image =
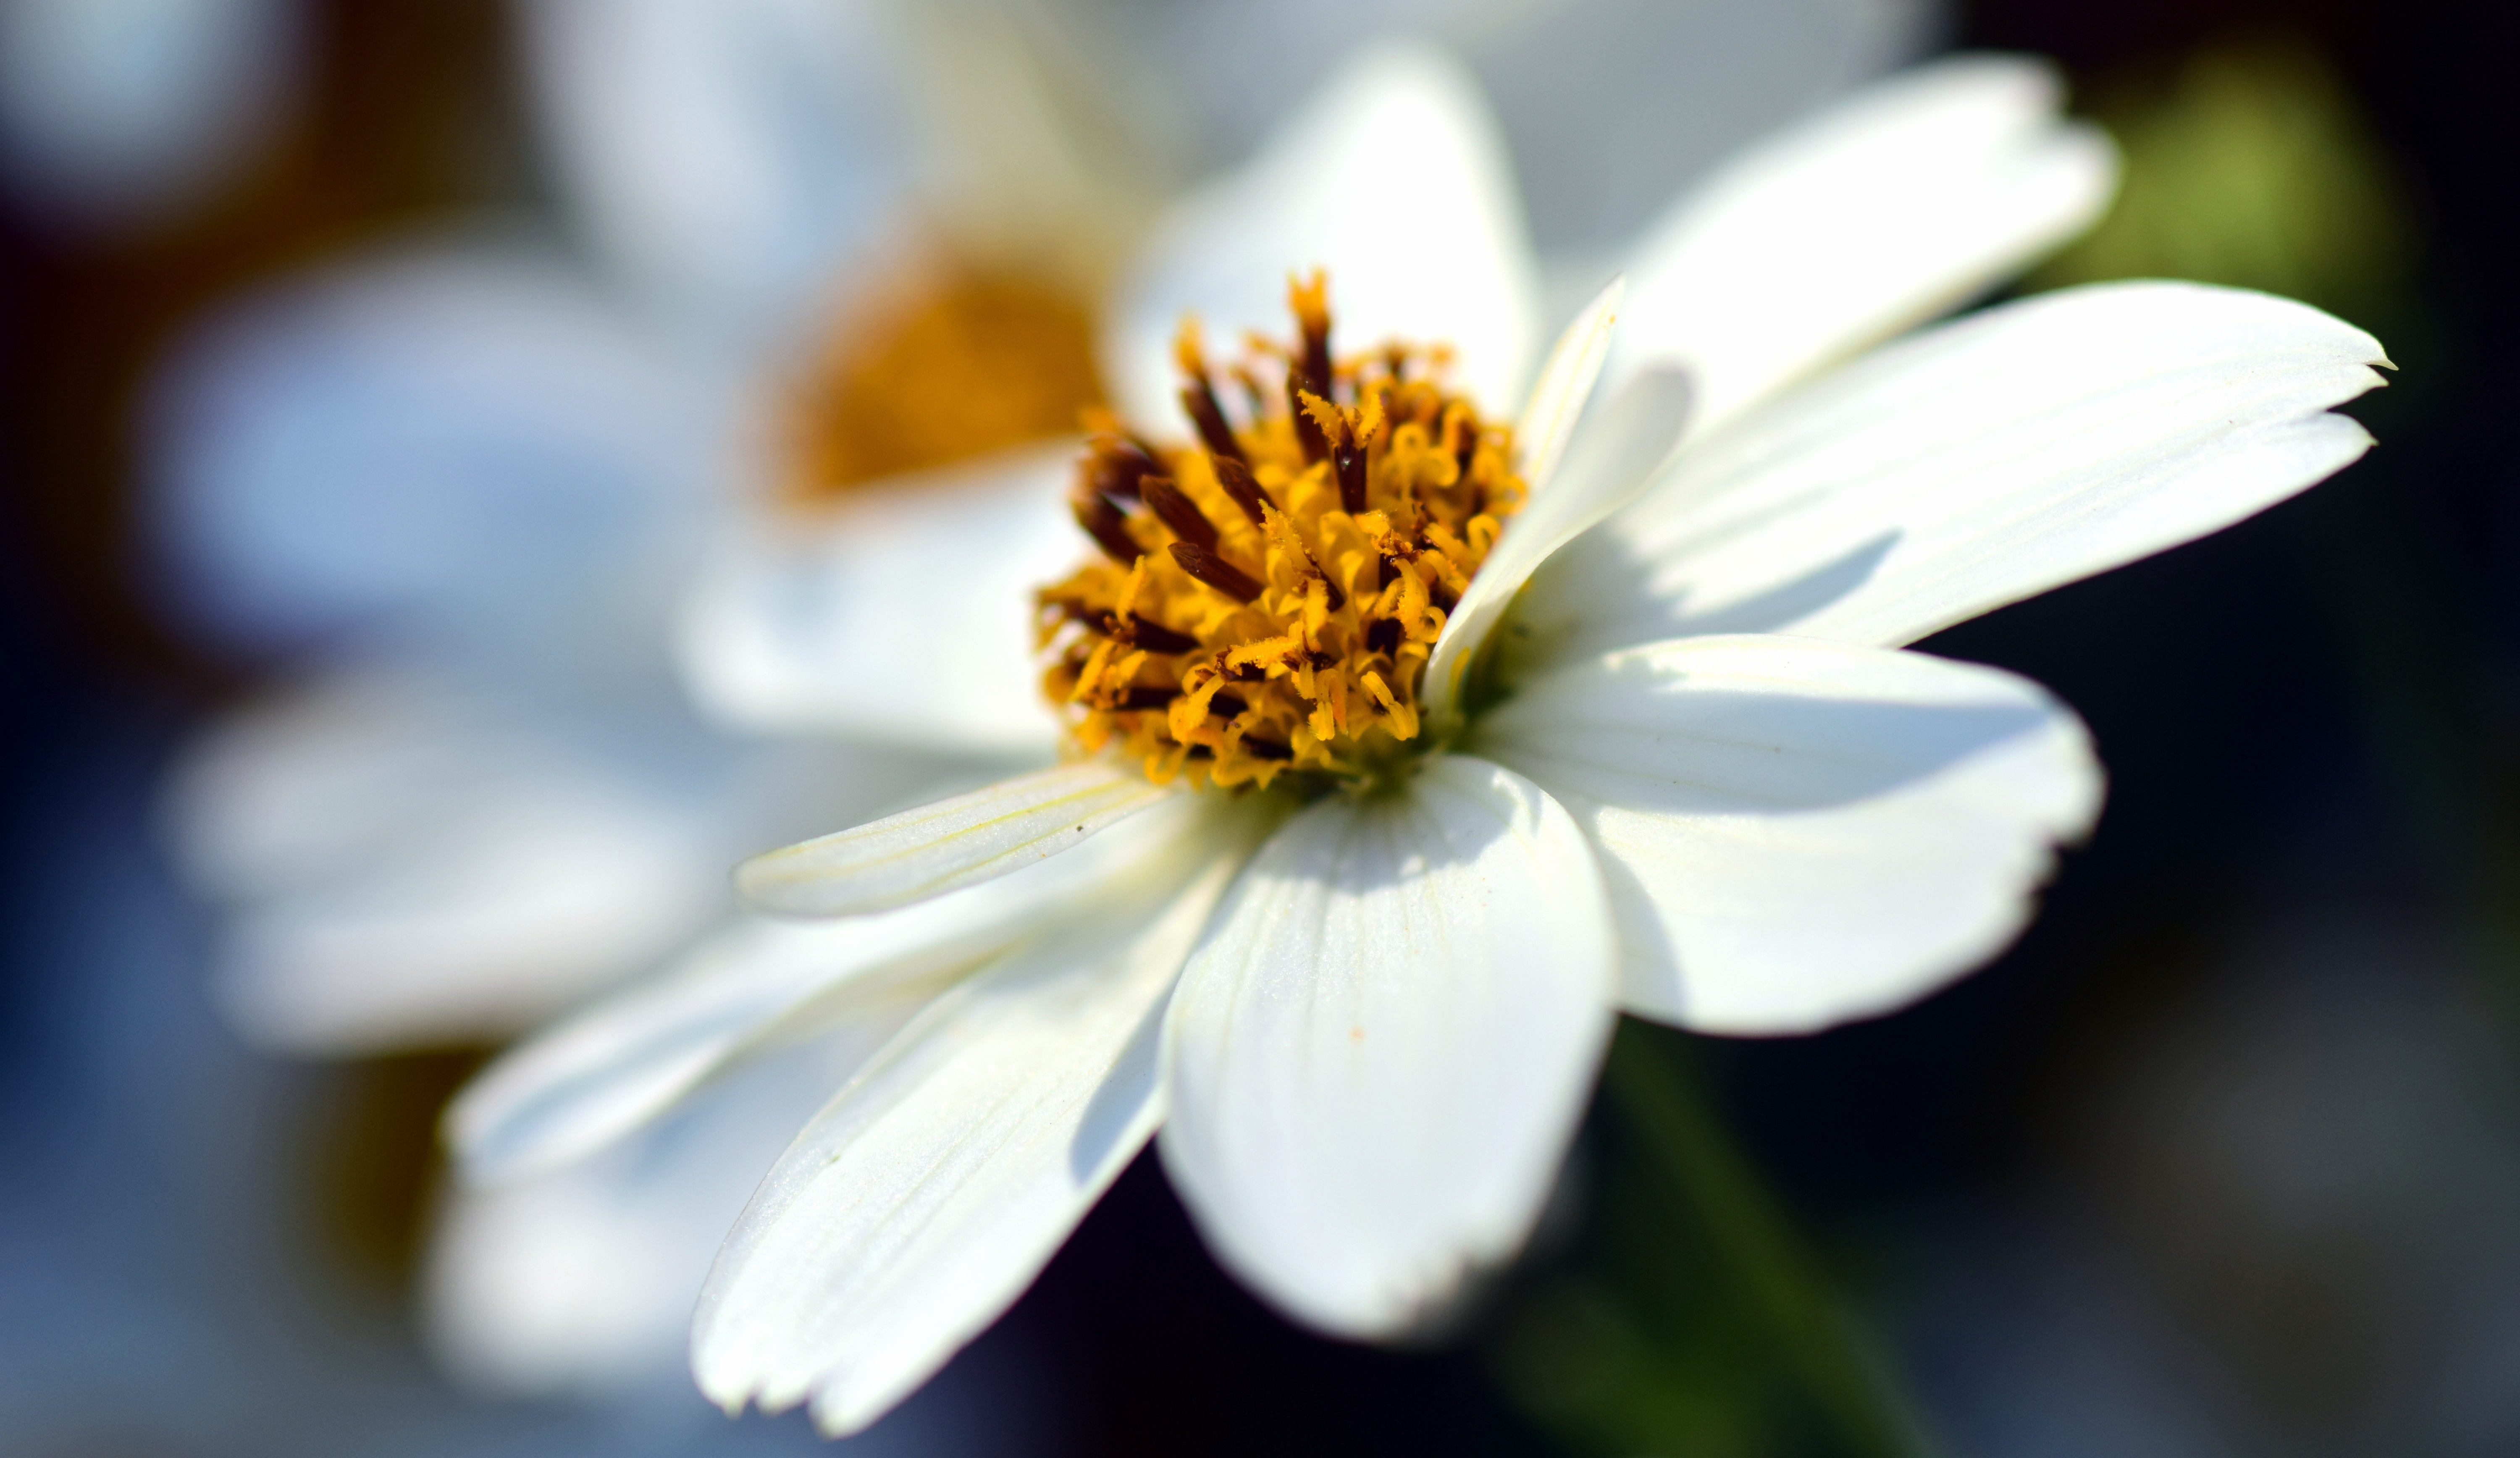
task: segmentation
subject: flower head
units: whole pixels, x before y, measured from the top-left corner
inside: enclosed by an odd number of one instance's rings
[[[1071,712],[1074,742],[1088,756],[1113,745],[1152,780],[1268,788],[1282,774],[1317,784],[1366,785],[1422,733],[1418,696],[1429,650],[1525,494],[1510,428],[1484,420],[1474,403],[1442,385],[1443,351],[1400,341],[1333,365],[1326,289],[1320,272],[1289,290],[1301,332],[1295,344],[1235,369],[1248,407],[1242,427],[1230,424],[1192,320],[1178,339],[1184,411],[1197,429],[1197,445],[1146,446],[1106,420],[1079,472],[1073,510],[1103,557],[1038,595],[1055,652],[1045,688]]]
[[[2081,290],[2007,305],[1823,369],[2019,263],[2092,215],[2108,188],[2106,145],[2053,121],[2043,71],[2003,60],[1962,60],[1888,86],[1733,168],[1653,234],[1632,264],[1536,362],[1527,357],[1530,269],[1476,95],[1435,58],[1379,53],[1247,172],[1185,206],[1116,316],[1118,417],[1043,494],[1045,515],[1103,556],[1040,592],[1050,689],[1082,752],[1064,765],[752,860],[739,884],[765,910],[842,918],[829,958],[740,978],[696,968],[604,1008],[495,1068],[458,1109],[457,1133],[481,1168],[530,1168],[626,1130],[749,1051],[908,997],[933,1000],[797,1137],[727,1243],[695,1323],[698,1376],[727,1405],[812,1403],[833,1431],[870,1423],[1010,1302],[1149,1136],[1218,1257],[1291,1316],[1349,1337],[1405,1331],[1519,1245],[1535,1218],[1620,1009],[1717,1033],[1796,1033],[1897,1007],[1985,960],[2022,926],[2053,853],[2096,816],[2101,778],[2081,724],[2035,684],[1899,647],[1943,626],[2221,527],[2340,468],[2369,441],[2330,408],[2375,383],[2369,336],[2283,299],[2166,284]],[[1326,262],[1365,353],[1333,356],[1328,296],[1310,275],[1295,289],[1296,335],[1222,376],[1177,311],[1247,327],[1254,284]],[[883,633],[946,693],[978,664],[950,638],[902,619],[835,622],[832,635]],[[963,540],[893,570],[1022,610],[1015,582],[977,579]],[[1418,192],[1386,186],[1396,137]],[[1845,264],[1816,279],[1791,264],[1834,248]],[[1180,438],[1137,434],[1185,406]]]

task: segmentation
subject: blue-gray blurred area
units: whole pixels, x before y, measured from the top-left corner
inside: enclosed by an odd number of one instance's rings
[[[92,234],[149,227],[213,194],[254,155],[294,103],[304,72],[311,8],[301,0],[11,0],[0,8],[0,183],[23,198],[48,227]]]
[[[185,717],[180,698],[88,660],[23,594],[12,592],[6,670],[4,952],[9,971],[0,1068],[0,1450],[26,1455],[638,1455],[655,1458],[813,1453],[825,1448],[800,1416],[732,1423],[673,1377],[603,1404],[469,1401],[432,1369],[418,1345],[403,1290],[428,1174],[429,1127],[447,1076],[425,1057],[345,1069],[281,1063],[249,1053],[214,1015],[202,973],[205,919],[172,880],[154,833],[156,773]],[[1045,1410],[1038,1377],[1004,1343],[983,1345],[848,1451],[881,1455],[1039,1452],[1028,1428]],[[12,585],[27,582],[22,538],[10,542]]]
[[[233,293],[451,215],[533,208],[537,184],[514,145],[504,6],[480,3],[30,3],[0,6],[0,368],[11,393],[0,422],[0,1450],[13,1455],[798,1454],[828,1449],[800,1415],[734,1421],[710,1407],[672,1365],[604,1400],[488,1400],[454,1384],[426,1353],[413,1294],[426,1220],[442,1178],[433,1127],[446,1095],[481,1055],[469,1049],[328,1065],[254,1054],[215,1011],[206,975],[212,914],[184,892],[165,851],[163,781],[171,756],[211,713],[248,687],[250,672],[203,647],[214,635],[155,612],[129,494],[139,399],[172,340]],[[1020,1329],[987,1340],[847,1452],[1035,1454],[1055,1407]]]
[[[1958,988],[1893,1017],[1802,1040],[1662,1039],[1694,1073],[1843,1292],[1939,1448],[1957,1458],[2372,1454],[2463,1458],[2520,1451],[2520,528],[2507,439],[2520,340],[2520,15],[2487,1],[1983,0],[1847,39],[1816,62],[1656,94],[1646,5],[1454,6],[1438,19],[1495,84],[1550,246],[1581,254],[1633,222],[1623,179],[1672,186],[1710,157],[1712,115],[1755,130],[1918,45],[1994,46],[2054,55],[2129,159],[2118,212],[2025,287],[2162,273],[2295,293],[2374,331],[2401,372],[2356,410],[2382,444],[2338,479],[2216,538],[1961,627],[1922,646],[2029,673],[2086,716],[2111,773],[2111,805],[2019,948]],[[249,1053],[213,1012],[206,984],[211,913],[183,894],[161,847],[161,777],[178,745],[273,673],[266,635],[179,619],[133,479],[147,388],[189,329],[253,289],[463,216],[558,213],[509,64],[515,8],[492,0],[351,0],[234,7],[278,52],[105,52],[105,21],[63,0],[0,8],[0,36],[50,36],[70,60],[0,59],[0,90],[32,66],[39,83],[0,105],[22,151],[93,123],[89,152],[9,163],[0,243],[0,1451],[40,1455],[774,1453],[819,1447],[799,1419],[725,1421],[676,1379],[606,1404],[470,1397],[425,1357],[411,1300],[439,1105],[477,1050],[316,1064]],[[1800,1454],[1845,1451],[1608,1110],[1590,1127],[1542,1241],[1462,1330],[1432,1347],[1386,1352],[1313,1340],[1273,1317],[1214,1268],[1151,1162],[1133,1168],[1011,1317],[850,1453]],[[1074,7],[1082,50],[1121,40],[1181,59],[1172,85],[1224,97],[1199,133],[1167,139],[1184,172],[1233,155],[1321,67],[1253,73],[1255,10],[1148,2]],[[1546,176],[1587,77],[1634,88],[1619,152]],[[1344,43],[1334,6],[1300,6],[1282,22],[1316,29],[1324,68]],[[171,134],[165,110],[191,97],[213,109]],[[73,59],[104,78],[64,91]]]

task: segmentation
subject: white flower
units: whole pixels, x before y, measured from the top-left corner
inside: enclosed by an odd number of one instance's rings
[[[818,805],[854,818],[1018,763],[876,746],[747,742],[694,714],[663,650],[664,624],[694,545],[773,470],[751,433],[753,418],[841,268],[902,203],[885,135],[866,116],[856,82],[886,61],[842,32],[852,8],[762,0],[589,7],[549,0],[522,11],[562,181],[601,269],[529,235],[482,230],[325,271],[228,309],[186,343],[158,381],[149,424],[167,602],[188,629],[297,658],[291,681],[212,729],[179,766],[167,818],[186,878],[222,906],[213,988],[231,1022],[257,1046],[327,1057],[508,1038],[744,918],[727,904],[725,864],[743,851],[826,824]],[[441,1207],[426,1283],[433,1342],[450,1367],[493,1392],[616,1391],[669,1363],[711,1252],[766,1159],[873,1040],[858,1029],[793,1053],[603,1158],[496,1194],[454,1191]],[[589,155],[623,112],[675,132],[677,147]],[[659,222],[655,201],[680,189],[687,210]],[[691,207],[696,174],[715,189]]]
[[[691,711],[664,661],[661,621],[694,549],[735,516],[763,551],[821,550],[811,590],[825,600],[897,598],[888,557],[844,559],[859,521],[889,516],[961,543],[1035,520],[1053,494],[1019,490],[1026,516],[998,512],[994,471],[869,487],[826,523],[749,501],[779,471],[747,430],[870,242],[897,234],[906,189],[992,245],[1040,244],[1042,215],[1136,218],[1107,159],[1067,145],[992,5],[902,8],[821,0],[538,0],[519,8],[533,109],[578,251],[504,232],[405,246],[248,300],[194,337],[159,383],[151,421],[166,600],[186,626],[257,647],[301,650],[302,672],[206,735],[180,773],[169,816],[182,868],[224,910],[215,989],[233,1023],[258,1045],[326,1056],[508,1038],[672,956],[755,977],[819,975],[845,936],[729,914],[724,866],[740,853],[882,811],[953,774],[968,784],[1051,750],[1018,603],[945,604],[927,626],[1003,645],[1002,671],[932,683],[916,655],[885,668],[926,685],[837,727],[807,714]],[[722,1084],[628,1143],[499,1188],[453,1191],[440,1212],[428,1280],[435,1345],[455,1370],[496,1391],[619,1388],[675,1340],[712,1250],[776,1148],[902,1012],[878,1009]],[[1776,13],[1790,32],[1756,46],[1774,105],[1796,104],[1896,39],[1906,23],[1834,0]],[[1287,68],[1248,36],[1224,64],[1182,35],[1126,60],[1131,75],[1198,61],[1190,102],[1253,110],[1237,78]],[[1544,16],[1482,8],[1500,53],[1545,20],[1559,59],[1594,33],[1555,5]],[[1055,513],[1017,573],[1025,583],[1064,566],[1074,534]],[[722,733],[725,725],[844,730],[845,743],[764,745]],[[1274,43],[1318,58],[1309,30],[1288,26]],[[1144,96],[1083,72],[1089,96]],[[1672,92],[1707,106],[1721,86]],[[1012,687],[1013,716],[986,712]]]
[[[1289,802],[1159,785],[1108,756],[1071,764],[754,861],[741,878],[756,906],[827,917],[825,952],[782,966],[696,967],[616,999],[510,1056],[458,1101],[452,1131],[485,1178],[597,1148],[751,1054],[916,990],[945,990],[809,1124],[767,1178],[721,1255],[696,1320],[695,1369],[726,1406],[811,1403],[830,1432],[870,1423],[1008,1305],[1150,1134],[1219,1257],[1286,1311],[1328,1332],[1367,1337],[1402,1330],[1523,1239],[1583,1103],[1616,1009],[1729,1034],[1800,1032],[1907,1003],[1993,954],[2021,926],[2055,842],[2080,835],[2097,811],[2101,776],[2074,716],[2017,677],[1898,649],[1938,628],[2226,526],[2354,461],[2368,437],[2329,408],[2374,385],[2375,341],[2311,309],[2268,296],[2162,283],[2033,297],[1920,333],[1809,381],[1824,366],[1969,295],[2088,221],[2112,179],[2105,142],[2053,118],[2054,80],[2032,63],[1970,57],[1898,78],[1742,158],[1674,208],[1635,252],[1625,307],[1613,287],[1565,332],[1515,428],[1530,492],[1431,645],[1418,759],[1365,792]],[[1172,323],[1193,307],[1216,337],[1270,321],[1289,267],[1328,265],[1346,339],[1448,338],[1476,400],[1518,399],[1536,312],[1513,195],[1474,94],[1438,59],[1393,50],[1367,58],[1245,171],[1186,205],[1153,247],[1112,329],[1110,362],[1140,430],[1172,406]],[[1019,613],[1023,531],[952,532],[931,522],[853,548],[906,586],[889,604],[721,578],[696,607],[696,647],[732,653],[743,687],[842,713],[869,698],[948,701],[999,730],[1034,685],[964,683],[995,667],[961,635],[974,597]],[[1502,625],[1503,699],[1466,713],[1452,677]],[[1598,371],[1608,404],[1575,429]]]

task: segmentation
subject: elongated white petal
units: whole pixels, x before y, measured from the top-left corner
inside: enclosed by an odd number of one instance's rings
[[[1921,67],[1874,85],[1748,154],[1691,192],[1652,230],[1630,264],[1634,290],[1611,369],[1612,379],[1659,359],[1687,366],[1704,393],[1697,428],[1706,429],[1818,367],[1932,317],[2006,277],[2087,226],[2104,207],[2116,180],[2114,151],[2095,129],[2060,120],[2061,80],[2046,63],[2003,56],[1967,56]]]
[[[1691,399],[1684,376],[1656,368],[1639,375],[1588,428],[1552,490],[1535,496],[1508,523],[1444,625],[1423,674],[1422,700],[1429,718],[1439,721],[1451,712],[1465,670],[1525,583],[1554,552],[1637,498],[1649,484],[1685,426]]]
[[[457,790],[468,767],[501,766],[533,752],[482,725],[442,677],[397,665],[363,663],[310,677],[224,715],[184,748],[170,774],[162,820],[176,867],[194,891],[226,901],[283,894],[389,854]]]
[[[1624,278],[1613,278],[1562,332],[1540,371],[1515,430],[1522,475],[1529,490],[1536,495],[1548,487],[1604,364],[1625,287]]]
[[[873,1422],[1014,1301],[1161,1120],[1157,1016],[1187,952],[1252,839],[1252,810],[1211,798],[1202,806],[1215,837],[1202,849],[1151,866],[1095,899],[1070,935],[1049,941],[945,994],[807,1127],[765,1180],[713,1269],[694,1326],[694,1368],[704,1392],[732,1411],[752,1400],[773,1411],[811,1398],[816,1419],[831,1434],[853,1432]]]
[[[578,734],[563,721],[483,701],[439,675],[374,665],[331,675],[230,718],[187,755],[172,785],[166,820],[179,865],[194,887],[225,904],[214,988],[225,1014],[254,1043],[304,1052],[343,1053],[511,1035],[643,965],[705,924],[723,899],[724,834],[716,807],[682,780],[707,785],[728,766],[713,757],[632,773],[620,752],[659,727],[634,705],[615,705],[618,734]]]
[[[505,1054],[463,1091],[449,1111],[446,1127],[468,1178],[483,1183],[509,1180],[575,1159],[625,1135],[734,1064],[831,1024],[870,1016],[933,991],[1036,937],[1096,886],[1184,851],[1204,825],[1197,801],[1182,795],[1068,853],[990,881],[884,913],[801,924],[751,920],[727,928],[663,978],[618,994]]]
[[[662,982],[608,1000],[507,1053],[465,1090],[449,1111],[446,1127],[471,1182],[489,1186],[530,1177],[605,1147],[656,1116],[723,1068],[799,1002],[832,988],[847,989],[863,1006],[881,1007],[990,958],[1021,935],[1024,926],[967,904],[999,891],[1000,883],[876,917],[796,925],[758,921],[742,923],[710,940]],[[980,924],[968,930],[951,919],[978,911]]]
[[[463,663],[394,657],[335,668],[230,715],[187,751],[170,779],[164,820],[176,864],[192,890],[220,905],[217,998],[239,1031],[262,1046],[335,1054],[512,1037],[662,959],[726,912],[728,863],[743,852],[916,801],[908,791],[937,783],[942,765],[909,753],[731,743],[698,725],[658,666],[652,681],[579,683],[581,665],[543,665],[528,685]]]
[[[641,327],[557,250],[473,240],[393,251],[245,298],[182,341],[151,387],[146,418],[146,475],[170,621],[260,647],[389,627],[406,634],[460,624],[503,643],[636,578],[683,570],[696,529],[726,481],[742,478],[730,376]],[[625,610],[607,597],[608,623]]]
[[[2306,306],[2263,294],[2180,284],[2142,283],[2069,289],[1995,309],[1904,341],[1684,449],[1674,467],[1636,505],[1561,553],[1534,579],[1521,622],[1568,654],[1701,633],[1771,632],[1891,645],[2216,531],[2302,490],[2360,457],[2370,439],[2355,420],[2323,412],[2378,384],[2382,351],[2370,335]]]
[[[502,1395],[619,1395],[635,1383],[680,1379],[693,1307],[716,1252],[756,1185],[797,1130],[904,1020],[896,1016],[834,1030],[709,1088],[635,1138],[589,1159],[493,1189],[457,1186],[440,1203],[423,1291],[429,1346],[467,1388]]]
[[[320,886],[237,907],[222,930],[217,989],[224,1012],[241,1031],[265,1047],[338,1054],[512,1035],[645,964],[704,924],[723,895],[709,841],[668,811],[611,785],[512,784],[494,798],[452,808],[416,853]]]
[[[1480,759],[1434,758],[1401,795],[1362,804],[1326,799],[1289,820],[1253,860],[1187,966],[1167,1022],[1172,1113],[1161,1142],[1168,1168],[1219,1258],[1295,1317],[1342,1336],[1387,1335],[1405,1328],[1445,1299],[1467,1271],[1508,1258],[1530,1230],[1584,1103],[1610,1022],[1615,950],[1599,872],[1573,819],[1528,780]]]
[[[840,732],[932,747],[1048,755],[1057,738],[1057,723],[1042,696],[1033,646],[1031,591],[1072,567],[1083,541],[1063,498],[1078,448],[1063,442],[856,489],[811,520],[792,510],[752,524],[715,552],[685,602],[678,630],[678,652],[693,692],[712,715],[744,729],[779,732]]]
[[[1238,341],[1248,329],[1279,338],[1290,332],[1285,287],[1289,274],[1326,267],[1337,338],[1353,349],[1397,336],[1458,346],[1457,379],[1486,410],[1501,412],[1516,397],[1538,335],[1536,272],[1504,143],[1472,78],[1449,56],[1426,47],[1390,41],[1354,60],[1243,168],[1187,199],[1160,227],[1123,289],[1103,346],[1105,372],[1123,415],[1147,429],[1180,419],[1170,343],[1183,313],[1196,313],[1213,340]]]
[[[1631,1010],[1703,1032],[1738,1034],[1800,1033],[1889,1010],[1922,995],[2001,950],[2027,921],[2056,842],[2080,837],[2098,812],[2102,778],[2079,721],[2033,684],[1999,671],[1903,651],[1773,637],[1701,638],[1624,650],[1532,680],[1481,724],[1477,744],[1563,801],[1599,854],[1619,925],[1624,1001]]]
[[[1098,760],[1046,770],[752,859],[737,869],[738,888],[748,905],[767,912],[822,916],[860,914],[901,906],[996,878],[1084,844],[1093,833],[1150,807],[1175,792],[1131,770]]]

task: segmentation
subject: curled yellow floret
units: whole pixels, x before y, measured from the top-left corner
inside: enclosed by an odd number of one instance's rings
[[[1449,352],[1399,341],[1333,363],[1327,283],[1319,271],[1289,288],[1299,335],[1289,348],[1259,339],[1227,376],[1240,408],[1229,415],[1194,321],[1184,322],[1174,351],[1185,379],[1180,398],[1197,444],[1160,448],[1098,413],[1072,499],[1077,520],[1102,555],[1038,595],[1047,694],[1065,710],[1078,746],[1089,755],[1115,745],[1157,780],[1266,788],[1285,774],[1364,782],[1419,745],[1418,690],[1427,656],[1452,609],[1526,491],[1511,469],[1512,435],[1443,384]]]

